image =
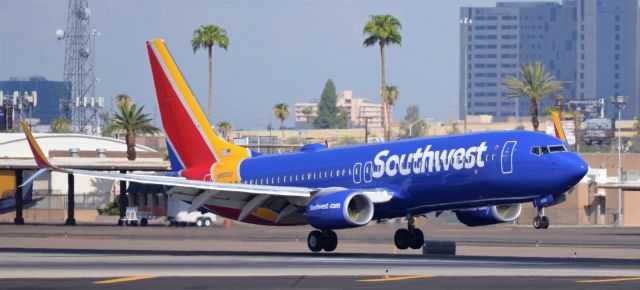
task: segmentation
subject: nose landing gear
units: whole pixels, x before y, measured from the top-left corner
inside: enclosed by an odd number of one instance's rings
[[[331,230],[326,230],[322,231],[314,230],[309,233],[307,241],[309,249],[314,252],[318,252],[322,250],[329,252],[333,251],[337,248],[338,240],[337,236],[335,232]]]
[[[394,241],[395,245],[398,249],[402,250],[406,249],[410,247],[413,249],[419,249],[423,246],[424,242],[424,236],[423,232],[419,229],[415,227],[415,220],[413,216],[408,216],[408,229],[398,229],[394,236]]]
[[[550,226],[550,221],[548,217],[544,215],[544,208],[539,206],[537,215],[534,217],[533,222],[533,227],[536,229],[546,229]]]

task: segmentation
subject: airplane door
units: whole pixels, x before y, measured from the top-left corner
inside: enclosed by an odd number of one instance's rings
[[[517,142],[515,141],[507,141],[504,145],[502,150],[501,159],[501,170],[503,174],[509,174],[513,173],[513,152]]]

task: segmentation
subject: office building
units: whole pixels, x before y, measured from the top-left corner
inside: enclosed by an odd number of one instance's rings
[[[460,18],[470,20],[461,23],[460,36],[461,43],[459,109],[461,118],[464,113],[464,104],[466,98],[468,115],[492,115],[496,121],[503,121],[512,116],[530,116],[527,98],[523,98],[517,103],[512,99],[507,98],[507,91],[502,85],[509,76],[517,76],[519,65],[541,61],[545,66],[546,71],[554,75],[557,80],[566,81],[564,85],[565,91],[560,94],[565,100],[588,100],[604,98],[613,95],[629,95],[629,102],[622,118],[631,118],[639,115],[640,75],[639,55],[638,0],[566,0],[561,3],[553,2],[498,2],[495,7],[461,7]],[[546,97],[540,104],[540,111],[555,102]],[[612,114],[613,109],[609,105],[608,116]]]
[[[353,92],[350,90],[344,90],[339,94],[336,106],[347,113],[350,127],[364,127],[366,122],[368,122],[367,126],[373,128],[382,128],[382,105],[371,101],[365,98],[353,97]],[[303,129],[313,128],[313,122],[317,116],[318,112],[318,102],[314,100],[310,102],[295,103],[295,114],[296,128]],[[305,108],[311,108],[311,114],[304,114]]]
[[[43,77],[35,76],[27,78],[21,78],[13,77],[6,81],[0,81],[0,90],[5,96],[11,97],[16,92],[21,95],[28,94],[32,94],[32,92],[37,92],[37,104],[32,110],[30,118],[39,119],[39,124],[50,124],[50,121],[61,116],[59,99],[70,99],[69,92],[63,89],[63,82],[57,81],[50,81]]]

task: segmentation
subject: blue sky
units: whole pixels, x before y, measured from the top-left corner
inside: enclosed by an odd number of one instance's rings
[[[392,14],[402,22],[403,44],[387,50],[387,83],[397,85],[401,92],[394,114],[394,119],[402,119],[408,104],[418,104],[423,117],[447,120],[452,112],[455,116],[458,100],[459,6],[493,6],[496,1],[480,0],[365,1],[361,0],[287,0],[219,1],[117,0],[113,1],[88,1],[92,12],[92,26],[101,32],[96,44],[96,74],[101,80],[97,87],[97,94],[108,99],[123,92],[132,95],[137,103],[146,105],[150,113],[155,107],[155,94],[145,48],[145,40],[159,37],[164,39],[201,104],[205,107],[208,88],[206,52],[193,53],[189,42],[194,29],[203,24],[215,24],[227,29],[230,42],[229,50],[215,49],[213,121],[228,120],[235,128],[264,129],[271,120],[271,107],[278,102],[294,103],[318,98],[327,79],[332,78],[338,90],[351,89],[355,95],[378,101],[379,75],[379,52],[377,48],[363,48],[362,28],[371,14]],[[55,39],[55,29],[66,27],[67,0],[0,0],[0,79],[5,80],[12,76],[42,75],[51,80],[62,80],[65,43]],[[286,123],[293,125],[293,116]]]

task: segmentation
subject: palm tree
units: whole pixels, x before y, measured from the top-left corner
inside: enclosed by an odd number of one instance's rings
[[[129,95],[125,94],[120,94],[115,97],[116,106],[123,106],[121,105],[129,106],[133,104],[133,100]]]
[[[127,158],[130,160],[136,160],[136,152],[135,148],[136,142],[136,134],[155,134],[160,132],[160,130],[152,125],[148,114],[143,113],[144,105],[139,108],[134,104],[129,106],[123,105],[118,106],[119,111],[115,113],[111,120],[109,125],[106,129],[107,134],[119,133],[121,132],[125,134],[125,139],[127,147]]]
[[[209,73],[209,89],[207,111],[207,118],[211,118],[213,91],[212,85],[213,75],[213,62],[212,47],[217,46],[222,48],[226,51],[229,45],[229,41],[226,30],[215,25],[201,25],[198,29],[194,30],[191,45],[195,54],[199,49],[207,49],[208,53]]]
[[[386,92],[385,97],[386,95],[387,115],[387,119],[390,124],[393,120],[392,115],[393,106],[394,106],[399,96],[399,90],[396,86],[392,85],[390,86],[386,86]]]
[[[305,115],[307,124],[307,129],[310,129],[310,119],[313,112],[313,107],[311,106],[306,106],[302,111],[303,114]]]
[[[385,63],[385,55],[384,50],[385,46],[393,44],[401,45],[401,36],[399,32],[401,28],[401,24],[398,19],[390,15],[371,15],[363,30],[363,34],[365,34],[366,38],[363,43],[364,47],[369,47],[379,43],[380,50],[381,70],[381,88],[380,92],[383,105],[383,123],[385,134],[385,138],[389,140],[389,124],[386,101],[386,86]]]
[[[285,103],[277,103],[272,109],[272,113],[273,111],[274,116],[280,120],[280,130],[284,130],[284,122],[289,115],[289,105]],[[284,131],[282,131],[283,138],[284,140]]]
[[[70,131],[70,124],[69,120],[64,115],[60,117],[52,120],[52,121],[50,125],[50,129],[52,133],[69,133]]]
[[[220,121],[216,126],[218,132],[222,135],[224,139],[227,139],[228,137],[228,133],[231,131],[232,127],[231,123],[227,121]]]
[[[505,82],[504,87],[510,90],[508,97],[512,98],[523,97],[529,98],[531,116],[531,120],[534,131],[538,131],[539,124],[538,115],[540,98],[554,94],[563,91],[563,82],[555,80],[554,76],[544,70],[544,65],[538,61],[533,64],[522,64],[519,70],[520,78],[511,77]]]

